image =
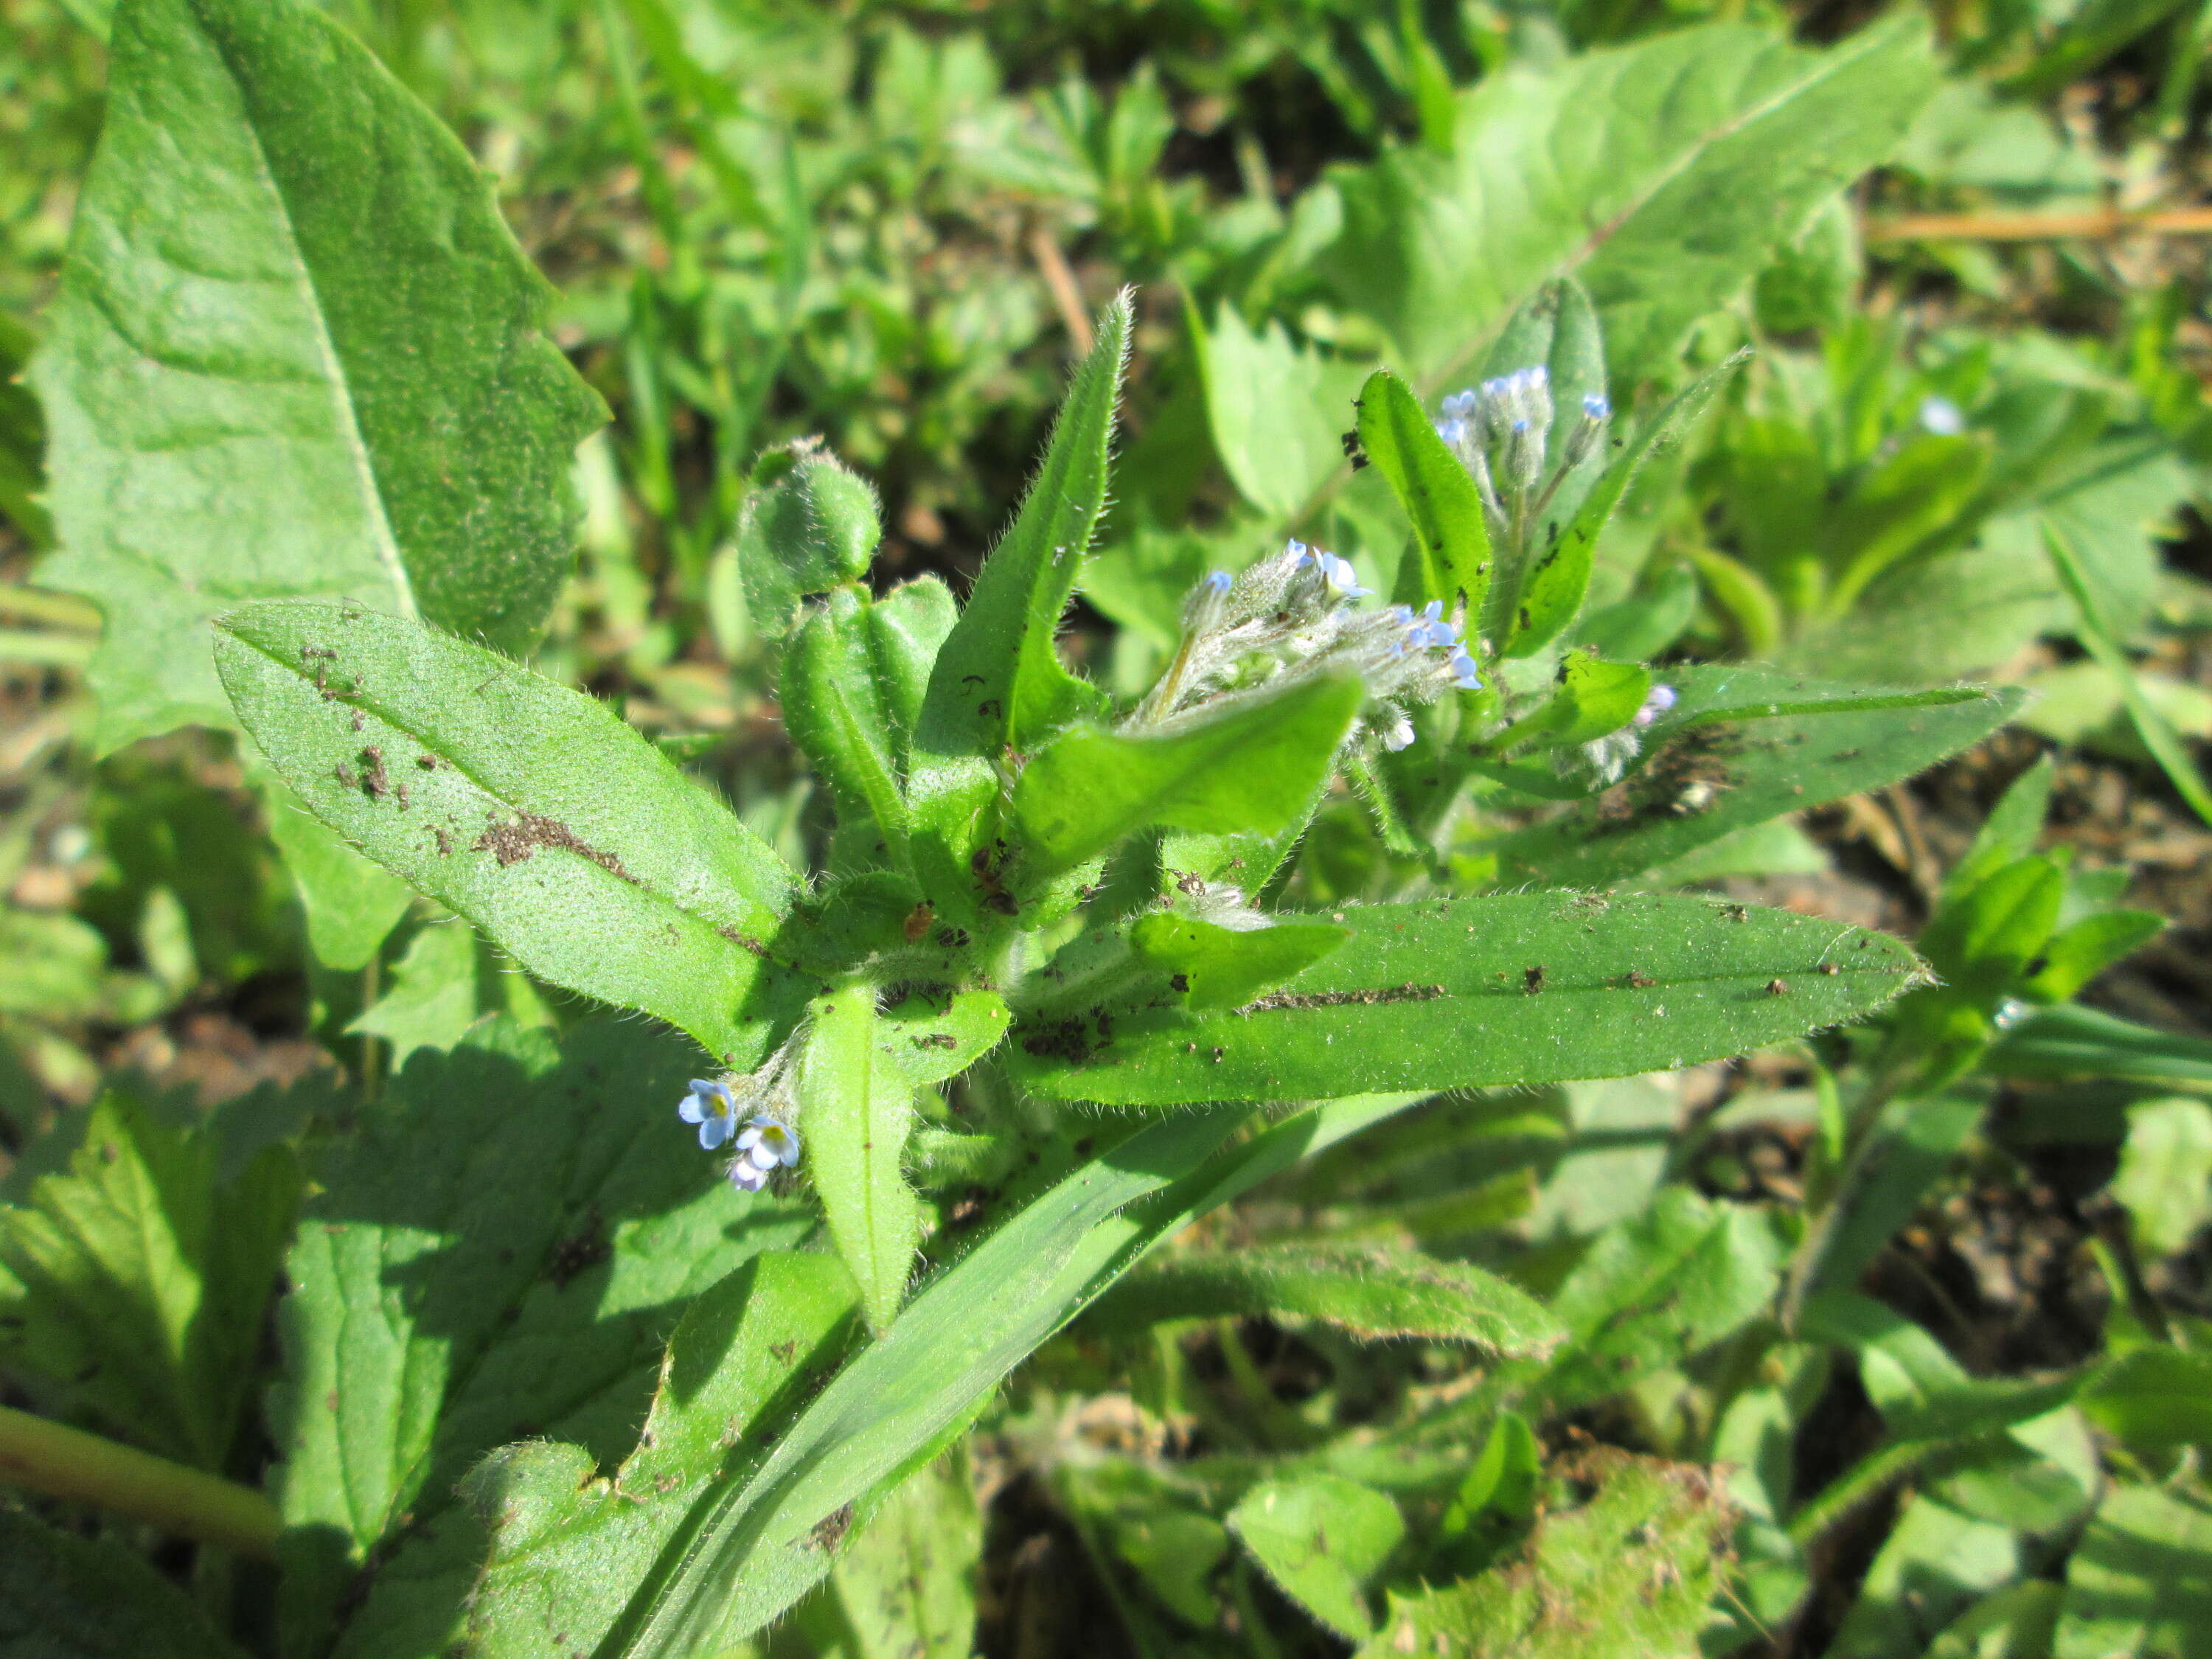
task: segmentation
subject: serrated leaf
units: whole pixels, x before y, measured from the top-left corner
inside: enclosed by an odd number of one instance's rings
[[[1330,1630],[1357,1641],[1374,1628],[1366,1594],[1404,1535],[1405,1524],[1395,1503],[1383,1492],[1334,1475],[1316,1474],[1262,1484],[1246,1495],[1227,1517],[1228,1526],[1278,1587]]]
[[[1330,914],[1352,933],[1344,947],[1245,1008],[1194,1016],[1153,1008],[1111,1011],[1108,1027],[1017,1026],[1008,1064],[1028,1087],[1054,1097],[1137,1105],[1212,1099],[1288,1099],[1382,1088],[1431,1091],[1632,1074],[1735,1054],[1864,1013],[1888,1000],[1922,972],[1910,950],[1889,937],[1775,912],[1693,898],[1639,896],[1606,900],[1555,893],[1352,908]]]
[[[1552,68],[1510,67],[1460,96],[1450,155],[1405,147],[1370,167],[1338,173],[1344,229],[1320,263],[1341,298],[1382,322],[1428,387],[1461,373],[1523,298],[1548,278],[1578,274],[1602,318],[1616,382],[1635,383],[1660,368],[1691,324],[1742,289],[1826,199],[1887,155],[1936,83],[1924,25],[1902,20],[1866,29],[1827,52],[1804,52],[1769,30],[1731,23],[1679,30],[1627,46],[1578,54]]]
[[[91,1417],[103,1431],[200,1468],[223,1469],[230,1454],[282,1254],[301,1198],[301,1173],[289,1148],[265,1147],[232,1179],[221,1178],[221,1149],[212,1131],[187,1132],[156,1121],[131,1097],[111,1091],[95,1103],[67,1168],[32,1182],[26,1205],[0,1208],[0,1357],[69,1414]]]
[[[879,1333],[891,1322],[902,1300],[921,1232],[919,1202],[902,1174],[902,1152],[913,1124],[913,1083],[891,1054],[880,1051],[873,986],[860,983],[817,1000],[810,1006],[811,1025],[799,1063],[797,1087],[807,1167],[834,1241],[860,1289],[862,1306],[871,1328]]]
[[[110,623],[89,674],[101,704],[95,740],[103,750],[188,722],[230,720],[207,653],[206,621],[241,601],[292,594],[354,598],[516,651],[534,639],[568,567],[571,515],[567,479],[574,447],[605,410],[542,331],[549,291],[520,252],[483,175],[459,143],[364,49],[318,11],[289,0],[126,0],[114,17],[106,125],[79,203],[64,273],[32,373],[49,425],[50,495],[63,550],[41,566],[40,581],[94,599]]]
[[[1284,1244],[1218,1253],[1197,1252],[1176,1256],[1134,1273],[1100,1304],[1091,1321],[1095,1327],[1121,1328],[1176,1319],[1283,1316],[1317,1320],[1367,1340],[1413,1336],[1466,1343],[1510,1358],[1542,1357],[1564,1336],[1564,1328],[1530,1297],[1507,1281],[1471,1264],[1438,1260],[1402,1247]]]
[[[1732,1514],[1720,1486],[1705,1470],[1635,1458],[1607,1449],[1593,1452],[1561,1472],[1598,1488],[1582,1504],[1547,1506],[1524,1553],[1508,1567],[1438,1589],[1390,1596],[1389,1612],[1358,1659],[1400,1659],[1407,1653],[1449,1653],[1471,1659],[1640,1659],[1697,1651],[1697,1634],[1729,1560],[1724,1544]]]
[[[1358,400],[1358,435],[1366,457],[1390,486],[1413,526],[1422,574],[1423,599],[1440,599],[1449,610],[1463,592],[1469,615],[1479,617],[1490,584],[1492,550],[1480,493],[1466,468],[1442,440],[1415,395],[1401,380],[1384,371],[1377,371],[1366,380]]]
[[[216,655],[240,720],[279,773],[323,822],[410,883],[473,922],[539,977],[677,1024],[726,1064],[743,1069],[757,1062],[804,992],[768,959],[796,892],[796,878],[762,840],[605,707],[483,650],[399,619],[349,607],[295,602],[251,606],[224,617]]]
[[[1186,1006],[1198,1010],[1234,1007],[1309,966],[1337,948],[1348,935],[1334,924],[1285,921],[1268,927],[1237,931],[1172,912],[1154,912],[1139,918],[1130,929],[1130,943],[1136,956],[1167,974],[1182,977]]]
[[[1363,689],[1355,678],[1327,677],[1249,696],[1158,728],[1121,732],[1081,726],[1061,734],[1025,767],[1013,790],[1012,822],[1022,839],[1024,874],[1035,881],[1071,869],[1142,828],[1158,826],[1204,833],[1280,831],[1309,809],[1364,698]]]
[[[470,1463],[501,1441],[544,1432],[581,1441],[605,1459],[621,1454],[649,1393],[660,1346],[686,1300],[761,1249],[796,1244],[815,1224],[805,1207],[732,1193],[676,1118],[696,1056],[681,1039],[611,1022],[584,1024],[562,1043],[496,1020],[479,1027],[449,1053],[418,1052],[355,1140],[327,1162],[285,1267],[295,1291],[280,1310],[285,1371],[273,1414],[283,1468],[279,1504],[331,1597],[344,1589],[366,1552],[440,1516]],[[442,1629],[467,1580],[437,1609],[441,1582],[404,1551],[369,1595],[376,1620],[409,1612]],[[322,1552],[333,1528],[349,1547],[333,1560]]]
[[[0,1506],[0,1653],[10,1659],[240,1659],[243,1651],[217,1634],[192,1600],[131,1550],[112,1540],[83,1538],[56,1530],[13,1506]]]
[[[1565,819],[1510,835],[1492,844],[1502,884],[1533,880],[1566,887],[1613,883],[1664,864],[1749,826],[1904,779],[1978,740],[2008,720],[2026,699],[2018,690],[1946,691],[1863,712],[1850,712],[1851,699],[1836,696],[1818,714],[1768,715],[1789,706],[1780,696],[1743,703],[1713,688],[1729,674],[1670,670],[1687,705],[1696,695],[1699,706],[1656,723],[1644,735],[1644,759],[1622,787],[1620,806],[1585,807]],[[1758,723],[1728,730],[1730,707],[1740,707]],[[1772,684],[1771,671],[1744,671],[1744,685]],[[1913,709],[1906,719],[1890,711],[1901,707]]]

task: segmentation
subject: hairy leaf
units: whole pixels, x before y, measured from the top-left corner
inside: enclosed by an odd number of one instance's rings
[[[874,987],[860,983],[817,1000],[810,1008],[811,1023],[799,1064],[798,1093],[808,1170],[834,1240],[860,1291],[861,1304],[871,1328],[879,1332],[890,1324],[902,1299],[920,1233],[919,1202],[901,1173],[902,1157],[913,1121],[913,1085],[891,1055],[879,1052]]]
[[[217,1634],[190,1597],[121,1542],[64,1534],[10,1505],[0,1507],[0,1654],[9,1659],[238,1659],[242,1651]]]
[[[567,482],[573,448],[605,412],[542,330],[549,291],[519,250],[476,163],[455,138],[369,54],[319,11],[290,0],[125,0],[112,22],[106,126],[82,193],[46,340],[31,370],[49,422],[52,505],[62,547],[40,580],[97,600],[110,624],[92,669],[102,750],[189,722],[230,720],[209,659],[204,623],[240,602],[289,594],[354,598],[514,652],[534,638],[567,569],[571,515]]]
[[[1193,1016],[1156,1008],[1111,1011],[1103,1030],[1094,1017],[1018,1025],[1010,1063],[1028,1086],[1054,1097],[1140,1105],[1209,1099],[1269,1100],[1343,1094],[1373,1087],[1432,1090],[1628,1074],[1731,1054],[1864,1013],[1893,998],[1922,971],[1909,949],[1886,936],[1772,911],[1684,897],[1600,898],[1556,893],[1351,908],[1330,915],[1352,930],[1348,944],[1245,1008]]]
[[[1132,946],[1139,957],[1182,981],[1186,1006],[1199,1009],[1232,1007],[1307,967],[1338,947],[1348,936],[1343,929],[1328,923],[1285,921],[1270,927],[1237,931],[1172,912],[1155,912],[1139,918],[1129,933]]]
[[[541,978],[665,1018],[738,1069],[755,1065],[805,989],[768,962],[796,890],[795,878],[769,847],[605,706],[481,649],[398,619],[350,607],[295,602],[252,606],[224,617],[216,658],[242,724],[317,817],[416,887],[468,918]]]
[[[1634,1458],[1609,1449],[1593,1452],[1560,1473],[1597,1486],[1595,1494],[1581,1504],[1547,1505],[1522,1559],[1506,1569],[1407,1595],[1392,1592],[1389,1613],[1358,1659],[1396,1659],[1407,1653],[1449,1653],[1472,1659],[1639,1659],[1697,1651],[1697,1634],[1726,1570],[1729,1507],[1718,1485],[1704,1470]]]
[[[1314,1319],[1368,1340],[1414,1336],[1468,1343],[1510,1358],[1541,1357],[1559,1340],[1563,1329],[1539,1304],[1512,1284],[1471,1264],[1437,1260],[1409,1249],[1386,1246],[1283,1245],[1178,1255],[1133,1273],[1098,1306],[1090,1322],[1112,1329],[1178,1319],[1284,1315]]]

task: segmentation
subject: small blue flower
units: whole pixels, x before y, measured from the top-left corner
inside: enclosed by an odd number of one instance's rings
[[[1449,665],[1455,675],[1454,684],[1462,691],[1475,691],[1483,688],[1475,662],[1462,644],[1455,647]]]
[[[796,1131],[775,1117],[763,1114],[752,1117],[736,1141],[737,1156],[728,1171],[732,1185],[750,1193],[762,1190],[777,1168],[796,1165],[801,1154],[801,1140]]]
[[[679,1106],[679,1119],[699,1127],[699,1143],[703,1149],[713,1151],[729,1140],[736,1127],[736,1104],[728,1087],[722,1083],[695,1079],[690,1081],[689,1092]]]
[[[1229,572],[1217,570],[1209,574],[1203,584],[1215,595],[1226,596],[1233,583],[1233,578]]]
[[[1673,686],[1662,683],[1651,685],[1646,698],[1632,719],[1632,726],[1639,729],[1647,727],[1662,714],[1674,708],[1679,701],[1678,694]]]
[[[1474,389],[1468,388],[1447,396],[1442,400],[1442,413],[1449,419],[1462,420],[1474,412],[1477,405],[1479,394]]]
[[[1456,448],[1463,446],[1468,437],[1467,423],[1462,416],[1449,415],[1436,423],[1436,429],[1438,435],[1447,446]]]
[[[1607,420],[1610,412],[1609,401],[1602,394],[1593,392],[1585,394],[1582,401],[1583,414],[1586,419],[1595,422]]]

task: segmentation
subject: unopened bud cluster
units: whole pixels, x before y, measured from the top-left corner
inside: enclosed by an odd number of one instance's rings
[[[1482,683],[1462,638],[1462,616],[1446,619],[1438,601],[1417,612],[1406,606],[1368,607],[1358,602],[1371,596],[1345,558],[1294,540],[1236,577],[1217,571],[1194,587],[1182,606],[1182,640],[1168,670],[1131,718],[1132,725],[1154,725],[1186,713],[1207,699],[1293,675],[1303,678],[1338,672],[1358,676],[1370,696],[1362,724],[1389,748],[1401,748],[1413,738],[1405,707],[1432,701],[1448,690],[1479,690]]]
[[[1606,398],[1595,393],[1586,395],[1562,448],[1559,465],[1547,477],[1547,454],[1557,411],[1547,368],[1534,365],[1445,397],[1436,429],[1475,480],[1493,541],[1516,549],[1531,514],[1542,509],[1568,473],[1591,453],[1601,438],[1611,411]]]

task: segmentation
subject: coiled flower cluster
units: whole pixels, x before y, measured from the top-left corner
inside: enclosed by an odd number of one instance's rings
[[[1293,539],[1237,576],[1215,571],[1185,598],[1179,647],[1166,672],[1129,719],[1130,726],[1158,726],[1187,718],[1219,697],[1283,679],[1343,673],[1358,676],[1370,694],[1360,723],[1389,749],[1403,748],[1414,736],[1406,711],[1452,690],[1480,690],[1483,681],[1463,640],[1463,614],[1446,618],[1439,601],[1418,612],[1406,606],[1368,607],[1358,602],[1370,597],[1347,560]]]

